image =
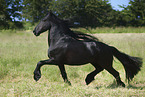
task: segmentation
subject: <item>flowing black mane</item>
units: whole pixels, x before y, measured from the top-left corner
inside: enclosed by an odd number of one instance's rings
[[[78,40],[83,41],[99,41],[99,39],[91,35],[84,33],[76,31],[74,31],[70,30],[69,26],[70,24],[68,20],[64,20],[59,18],[52,13],[52,17],[53,17],[52,21],[57,24],[61,24],[61,26],[64,26],[62,27],[68,31],[64,32],[68,35]],[[68,33],[66,33],[66,32],[67,32]]]
[[[91,35],[80,32],[74,32],[77,36],[78,41],[79,40],[86,41],[90,42],[88,41],[101,41],[99,39]]]

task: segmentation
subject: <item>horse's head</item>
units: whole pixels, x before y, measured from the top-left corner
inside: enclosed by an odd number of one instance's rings
[[[35,28],[33,31],[34,35],[38,36],[42,33],[50,29],[51,25],[51,21],[50,21],[52,13],[53,12],[49,12],[40,22]]]

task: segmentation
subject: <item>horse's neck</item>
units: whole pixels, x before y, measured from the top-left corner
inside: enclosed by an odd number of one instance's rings
[[[59,41],[60,38],[64,37],[64,34],[62,32],[64,31],[60,31],[62,30],[57,28],[59,27],[54,27],[50,29],[48,36],[48,40],[49,46],[54,44]]]

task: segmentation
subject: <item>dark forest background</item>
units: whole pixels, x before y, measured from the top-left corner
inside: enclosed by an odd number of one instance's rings
[[[126,26],[124,27],[133,26],[137,27],[144,26],[145,26],[145,0],[130,0],[129,5],[127,6],[120,5],[120,7],[124,9],[122,11],[116,10],[114,10],[109,2],[109,0],[0,0],[0,29],[19,29],[24,28],[24,25],[28,23],[32,25],[39,22],[50,10],[60,18],[70,20],[73,25],[77,25],[77,27],[109,27]]]

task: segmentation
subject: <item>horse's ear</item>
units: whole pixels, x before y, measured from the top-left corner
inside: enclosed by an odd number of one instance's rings
[[[42,19],[44,21],[48,20],[52,14],[52,12],[50,10],[47,15]]]
[[[42,19],[44,21],[48,20],[49,16],[49,14],[48,14]]]
[[[52,10],[51,11],[50,9],[49,14],[52,14]]]
[[[47,16],[47,18],[50,18],[52,15],[53,14],[51,10],[50,10]]]
[[[48,12],[49,17],[50,16],[52,16],[52,14],[53,14],[51,10]]]

